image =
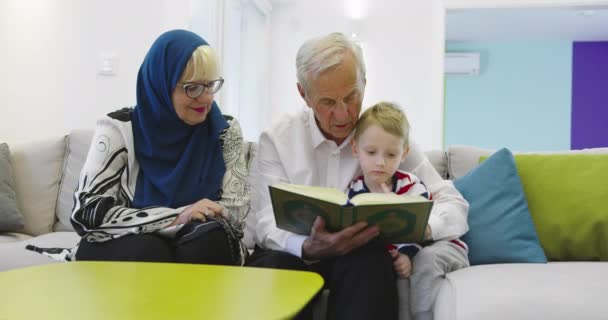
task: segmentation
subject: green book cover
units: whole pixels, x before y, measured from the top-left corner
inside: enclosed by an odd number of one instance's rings
[[[269,186],[270,195],[277,227],[300,235],[309,235],[315,218],[319,215],[325,220],[327,231],[335,232],[360,221],[366,221],[371,225],[377,225],[381,232],[380,237],[390,243],[401,243],[422,242],[433,202],[421,196],[414,196],[374,193],[361,194],[356,196],[349,202],[347,195],[337,189],[321,187],[315,187],[287,184],[280,184],[273,186]]]

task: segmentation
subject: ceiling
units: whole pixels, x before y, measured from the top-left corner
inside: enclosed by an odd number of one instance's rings
[[[548,40],[589,41],[608,41],[608,6],[596,6],[592,7],[531,8],[503,8],[481,9],[458,9],[448,10],[446,18],[446,39],[450,41],[515,41]]]

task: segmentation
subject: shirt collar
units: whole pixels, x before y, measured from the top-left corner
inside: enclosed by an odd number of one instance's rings
[[[397,193],[397,182],[398,180],[397,173],[396,171],[394,175],[393,173],[392,182],[392,188],[391,192],[396,193]],[[362,174],[359,178],[361,179],[363,186],[364,191],[368,193],[371,193],[371,191],[365,182],[364,177]]]
[[[329,142],[331,146],[335,145],[335,142],[328,139],[324,136],[317,124],[314,114],[311,107],[307,107],[308,117],[308,124],[312,141],[312,145],[314,149],[315,149],[325,142]],[[354,129],[342,144],[337,148],[341,150],[341,149],[348,145],[354,134]]]

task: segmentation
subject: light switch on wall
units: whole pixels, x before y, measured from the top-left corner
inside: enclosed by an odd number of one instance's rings
[[[115,53],[111,53],[105,52],[106,53],[101,53],[99,57],[100,58],[100,62],[98,72],[98,74],[103,75],[116,75],[117,69],[117,61],[118,61],[117,57]]]

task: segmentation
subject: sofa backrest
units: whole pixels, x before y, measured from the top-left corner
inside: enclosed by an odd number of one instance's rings
[[[80,173],[86,159],[94,131],[85,130],[74,130],[64,137],[58,137],[41,141],[11,146],[11,162],[13,167],[18,204],[25,219],[25,226],[21,232],[35,236],[55,231],[73,231],[70,221],[71,212],[74,202],[73,196],[78,182]],[[426,153],[429,160],[435,167],[442,177],[446,178],[448,173],[448,163],[446,153],[440,150],[434,150]],[[257,143],[246,141],[243,146],[248,167],[254,158],[257,150]]]
[[[70,218],[74,202],[74,193],[77,187],[80,174],[85,162],[94,132],[93,130],[73,130],[65,139],[65,161],[63,165],[62,175],[59,183],[57,197],[57,204],[55,212],[57,220],[54,226],[54,231],[74,231],[70,222]],[[247,169],[255,153],[256,144],[252,142],[245,142],[243,146],[247,163]]]
[[[446,153],[447,161],[447,178],[454,180],[466,175],[469,171],[478,165],[480,157],[485,156],[489,156],[497,150],[487,149],[465,145],[450,145]],[[553,151],[513,152],[515,154],[599,154],[608,153],[608,148],[590,148],[592,149],[575,150]]]
[[[73,130],[65,139],[66,143],[65,154],[65,160],[62,169],[62,175],[58,189],[57,202],[55,213],[57,220],[54,226],[54,231],[74,231],[70,222],[70,218],[74,204],[74,193],[77,187],[80,173],[84,165],[90,146],[94,131],[92,130]]]
[[[425,154],[433,166],[444,180],[448,178],[448,162],[447,153],[442,150],[431,150],[425,152]]]
[[[475,241],[479,244],[483,234],[488,234],[486,229],[499,231],[489,226],[500,221],[502,226],[517,226],[518,231],[526,228],[524,221],[530,217],[548,261],[608,261],[608,248],[605,244],[608,237],[605,199],[608,195],[605,185],[608,170],[607,163],[608,148],[591,148],[591,149],[542,152],[513,152],[517,178],[515,183],[489,183],[493,178],[488,175],[488,167],[492,170],[494,176],[504,178],[513,176],[512,164],[499,160],[501,153],[483,169],[457,182],[471,206],[468,218],[469,224],[469,245],[472,253],[475,249]],[[457,180],[463,177],[472,169],[477,167],[481,156],[491,156],[495,150],[458,145],[448,147],[448,166],[450,178]],[[491,189],[475,189],[474,185],[492,186]],[[519,236],[522,244],[525,238],[530,239],[531,235]],[[531,255],[532,249],[526,249],[526,255]],[[493,256],[501,256],[494,251]],[[500,206],[491,206],[498,202]]]

